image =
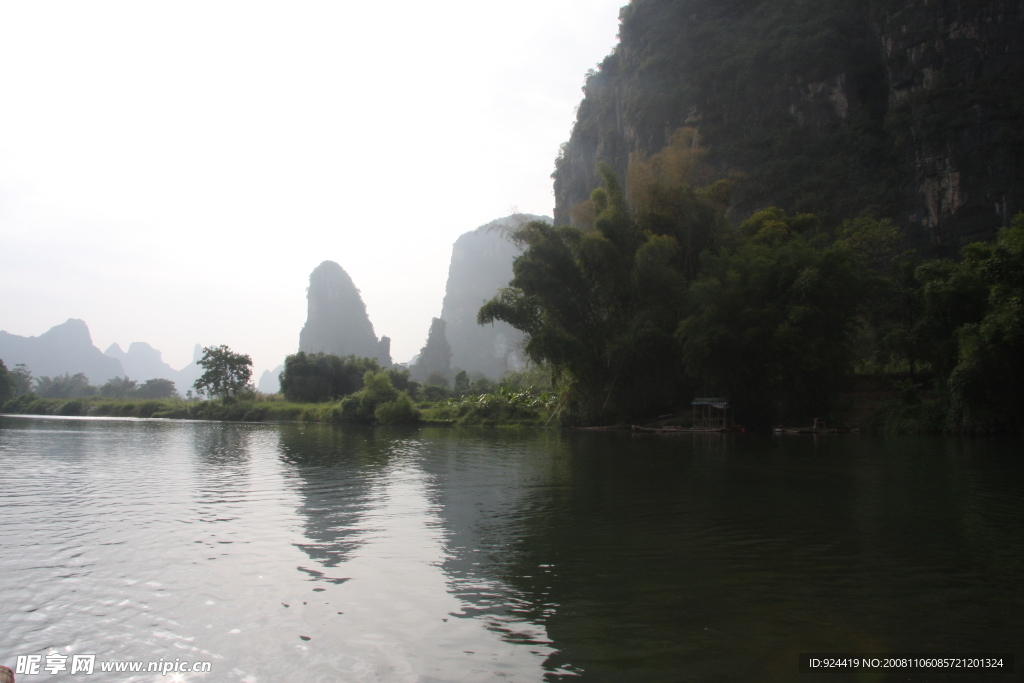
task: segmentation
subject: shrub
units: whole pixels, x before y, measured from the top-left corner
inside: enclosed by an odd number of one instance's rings
[[[393,400],[380,404],[374,412],[375,420],[381,424],[413,424],[419,421],[420,411],[414,406],[408,393],[403,391]]]

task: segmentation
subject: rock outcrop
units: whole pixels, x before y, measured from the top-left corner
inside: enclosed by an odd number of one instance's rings
[[[0,331],[0,357],[9,369],[18,364],[26,364],[34,377],[85,374],[92,385],[100,385],[117,376],[124,376],[125,372],[119,360],[106,356],[93,344],[88,327],[84,321],[77,319],[69,319],[37,337],[25,337]]]
[[[276,394],[281,392],[281,373],[284,372],[284,365],[279,365],[272,370],[264,370],[259,382],[255,387],[265,394]]]
[[[309,353],[326,353],[341,356],[354,355],[358,357],[376,358],[385,368],[391,366],[389,337],[377,338],[360,295],[351,278],[340,265],[332,261],[324,261],[312,271],[307,292],[308,309],[307,320],[300,333],[299,350]]]
[[[189,364],[181,368],[178,372],[179,380],[176,384],[179,391],[183,395],[193,388],[194,383],[204,374],[204,369],[197,363],[203,356],[202,346],[198,343],[194,345],[192,360]]]
[[[507,286],[513,275],[512,263],[521,250],[508,237],[509,230],[530,221],[539,220],[551,223],[551,218],[526,214],[518,214],[496,220],[460,236],[454,243],[441,316],[446,325],[446,336],[451,348],[451,367],[485,375],[491,378],[497,378],[507,371],[521,368],[523,364],[520,351],[523,334],[502,321],[483,326],[477,324],[477,314],[482,304],[491,298],[502,288]]]
[[[446,337],[446,324],[444,320],[437,318],[433,318],[426,343],[418,355],[416,361],[410,368],[410,373],[415,380],[423,382],[440,380],[444,385],[449,382],[452,376],[452,368],[451,364],[452,354],[451,348]]]
[[[751,0],[725,3],[718,0],[633,0],[621,13],[620,42],[596,71],[589,72],[574,129],[555,165],[556,223],[570,223],[573,208],[586,200],[599,181],[594,167],[603,160],[625,181],[631,155],[647,157],[662,149],[676,129],[693,126],[717,176],[733,175],[733,220],[768,205],[818,213],[833,223],[865,211],[898,219],[918,243],[950,249],[974,239],[989,238],[1024,207],[1024,44],[1024,0],[977,0],[970,2],[903,0]]]

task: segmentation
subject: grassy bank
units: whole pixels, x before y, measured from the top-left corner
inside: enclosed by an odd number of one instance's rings
[[[159,418],[259,422],[296,422],[342,424],[362,421],[355,417],[350,396],[337,401],[320,403],[298,403],[285,401],[278,396],[261,397],[255,400],[219,401],[187,401],[179,398],[151,400],[93,397],[70,399],[55,399],[24,395],[0,405],[0,412],[11,414],[65,416]],[[536,398],[524,392],[499,391],[493,394],[447,399],[436,403],[424,402],[419,404],[419,423],[428,425],[543,426],[548,423],[557,424],[551,417],[554,401],[547,397]]]
[[[503,387],[492,393],[454,397],[431,404],[421,404],[420,408],[423,419],[438,423],[446,423],[458,426],[505,426],[544,427],[552,424],[558,426],[557,418],[558,402],[556,397],[549,393],[535,395],[529,391],[519,391]]]
[[[221,400],[201,401],[188,401],[181,399],[137,400],[94,397],[71,399],[53,399],[24,395],[6,402],[0,408],[3,413],[34,415],[106,417],[164,418],[260,422],[287,421],[314,422],[330,422],[333,410],[338,404],[303,404],[271,400],[259,400],[226,402]]]

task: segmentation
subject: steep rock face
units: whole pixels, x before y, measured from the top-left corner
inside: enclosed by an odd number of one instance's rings
[[[34,377],[84,373],[92,385],[100,385],[117,376],[124,376],[125,372],[118,360],[104,355],[92,342],[89,330],[85,322],[78,319],[69,319],[64,323],[55,326],[38,337],[25,337],[0,331],[0,357],[10,369],[22,362],[30,369]]]
[[[308,353],[329,353],[339,356],[355,355],[364,358],[375,358],[388,368],[391,364],[391,341],[387,336],[378,340],[358,289],[343,268],[333,261],[324,261],[309,274],[309,288],[306,294],[308,304],[306,322],[299,334],[299,350]]]
[[[419,353],[416,361],[410,369],[412,377],[421,382],[436,377],[441,377],[446,384],[451,378],[451,367],[452,351],[446,336],[446,324],[444,320],[437,318],[433,318],[426,343]]]
[[[694,126],[716,174],[742,173],[734,183],[733,219],[741,219],[754,210],[774,203],[790,211],[814,211],[834,222],[866,211],[898,218],[919,241],[951,246],[990,235],[1024,206],[1021,184],[1024,161],[1024,100],[1021,95],[1024,24],[1024,0],[816,0],[634,0],[621,14],[620,44],[588,78],[571,139],[564,145],[555,169],[556,223],[571,222],[571,210],[597,186],[596,163],[604,160],[625,180],[631,153],[646,157],[660,150],[679,126]]]
[[[203,357],[202,346],[198,343],[194,345],[192,360],[189,364],[178,370],[179,380],[176,385],[180,393],[184,395],[188,391],[192,389],[194,384],[204,373],[203,368],[198,365],[198,361]]]
[[[889,126],[899,152],[899,168],[907,179],[905,216],[909,224],[941,244],[954,244],[991,237],[993,226],[1006,225],[1024,206],[1021,187],[1024,182],[1024,3],[1019,0],[997,0],[909,2],[890,3],[890,11],[880,16],[880,41],[889,79]]]
[[[477,324],[477,313],[483,303],[491,298],[502,288],[507,286],[513,275],[512,264],[521,251],[508,237],[508,231],[528,221],[539,220],[551,223],[551,218],[526,214],[520,214],[498,219],[460,236],[454,244],[441,316],[446,325],[446,336],[451,348],[451,367],[496,378],[508,370],[513,370],[523,366],[519,350],[522,333],[503,322],[482,326]]]

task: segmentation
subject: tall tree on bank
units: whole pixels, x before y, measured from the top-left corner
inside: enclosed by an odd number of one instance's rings
[[[583,228],[530,223],[513,233],[513,238],[525,248],[513,265],[514,276],[508,287],[481,308],[477,319],[482,325],[500,319],[528,334],[525,352],[537,364],[548,363],[563,392],[567,422],[588,423],[634,418],[676,406],[691,392],[674,333],[700,251],[718,245],[727,227],[718,197],[724,193],[723,185],[699,191],[683,183],[658,183],[658,173],[647,174],[647,189],[631,187],[630,191],[649,200],[631,212],[617,179],[608,166],[599,168],[605,184],[591,194],[592,228],[584,215]]]
[[[194,387],[200,395],[207,395],[217,398],[230,399],[249,386],[252,374],[252,360],[249,355],[234,353],[226,344],[215,347],[203,347],[203,357],[196,362],[204,369],[203,375],[195,381]]]
[[[951,404],[950,423],[953,430],[984,431],[1020,431],[1024,424],[1020,409],[1024,402],[1024,214],[1019,214],[1008,228],[1001,231],[995,244],[972,244],[964,250],[964,261],[956,268],[964,275],[960,279],[975,284],[980,282],[986,294],[980,321],[965,323],[955,331],[955,337],[959,351],[957,363],[949,378]]]
[[[15,384],[6,366],[2,360],[0,360],[0,403],[14,396],[15,390]]]

